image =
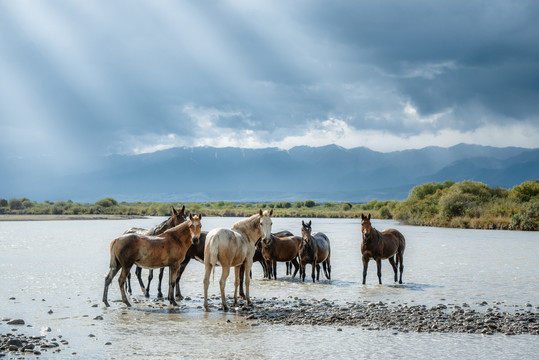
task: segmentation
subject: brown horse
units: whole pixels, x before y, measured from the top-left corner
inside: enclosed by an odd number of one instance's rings
[[[233,225],[232,229],[219,228],[209,232],[206,239],[204,258],[205,272],[203,284],[204,286],[204,309],[209,312],[208,297],[209,278],[212,271],[219,264],[223,270],[219,281],[223,310],[228,312],[228,307],[225,296],[225,284],[232,265],[235,269],[234,294],[234,307],[237,303],[237,293],[240,280],[240,268],[243,263],[245,266],[244,276],[245,288],[245,298],[248,305],[252,305],[249,295],[249,290],[250,280],[249,276],[255,251],[255,243],[262,238],[263,240],[271,236],[271,231],[273,208],[270,212],[261,210],[258,214],[254,215],[247,219],[242,220]]]
[[[148,230],[148,229],[134,227],[125,231],[124,234],[130,234],[134,233],[151,236],[160,234],[167,230],[180,224],[187,220],[187,217],[185,213],[185,205],[179,212],[172,206],[172,215],[160,224],[155,227]],[[153,277],[153,269],[149,269],[148,282],[147,287],[144,285],[141,274],[143,269],[137,266],[135,271],[139,284],[144,295],[149,298],[150,284]],[[159,299],[163,297],[161,290],[161,285],[164,269],[162,267],[159,274],[158,295]],[[132,275],[129,272],[127,279],[127,284],[128,292],[132,294],[131,284],[130,280]]]
[[[270,280],[272,276],[275,280],[277,276],[276,266],[277,261],[282,262],[291,262],[294,266],[295,270],[292,276],[294,278],[298,271],[299,265],[296,258],[297,258],[302,240],[300,236],[294,236],[290,231],[282,231],[278,233],[271,234],[271,238],[263,240],[261,248],[263,257],[271,264],[269,275]]]
[[[300,277],[304,282],[305,278],[305,268],[307,263],[310,263],[312,267],[312,279],[315,283],[315,266],[317,270],[317,280],[319,281],[320,268],[319,263],[322,263],[325,275],[327,279],[331,279],[330,251],[330,243],[329,239],[325,234],[320,232],[311,235],[311,228],[312,220],[308,223],[302,222],[302,240],[299,252],[300,266]]]
[[[380,232],[371,226],[371,215],[369,212],[368,217],[361,213],[362,222],[361,223],[362,241],[361,248],[363,264],[363,285],[366,281],[368,263],[370,259],[375,259],[377,266],[377,273],[380,285],[382,284],[381,277],[381,259],[388,259],[394,270],[394,279],[397,283],[397,266],[400,265],[400,274],[399,283],[402,284],[403,260],[403,255],[405,248],[405,238],[400,232],[394,229],[390,229]]]
[[[177,306],[174,297],[174,289],[176,277],[180,264],[184,260],[186,252],[192,244],[197,243],[200,235],[202,214],[197,216],[189,215],[189,221],[172,228],[157,236],[151,236],[136,234],[129,234],[123,235],[113,240],[110,245],[110,269],[105,281],[103,301],[108,308],[109,304],[107,300],[108,288],[114,277],[121,268],[122,271],[119,277],[119,284],[122,297],[122,301],[128,306],[132,306],[127,299],[124,287],[127,275],[134,264],[141,267],[151,269],[169,266],[169,288],[168,299],[173,306]]]

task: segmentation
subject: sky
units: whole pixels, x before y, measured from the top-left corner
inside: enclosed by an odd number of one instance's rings
[[[362,146],[385,152],[436,145],[446,147],[461,143],[539,148],[539,1],[499,0],[433,1],[429,0],[345,1],[292,0],[154,1],[58,1],[7,0],[0,2],[0,159],[25,164],[37,163],[62,170],[79,166],[89,166],[96,157],[113,154],[140,154],[181,146],[234,146],[250,148],[337,145],[347,148]]]

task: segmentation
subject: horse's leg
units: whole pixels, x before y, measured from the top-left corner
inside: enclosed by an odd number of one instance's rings
[[[120,269],[120,267],[116,267],[114,268],[110,268],[109,272],[105,279],[104,291],[103,295],[103,299],[102,299],[106,306],[108,307],[110,306],[107,299],[108,297],[108,288],[114,277]]]
[[[169,266],[169,284],[168,299],[171,305],[174,306],[178,306],[178,305],[175,300],[174,295],[174,288],[179,268],[179,264],[175,262],[175,264]],[[161,268],[161,272],[164,271],[164,268]],[[162,276],[159,277],[162,278]],[[162,293],[161,296],[162,298]]]
[[[244,287],[243,286],[244,279],[243,279],[245,272],[245,268],[244,264],[241,264],[239,272],[239,294],[240,298],[245,299]],[[262,262],[261,262],[262,264],[264,263]]]
[[[225,289],[226,281],[230,271],[230,267],[222,265],[222,274],[219,282],[220,286],[221,298],[223,307],[223,311],[228,311],[228,308],[225,296]],[[248,276],[247,275],[246,278],[246,282],[248,278]]]
[[[315,273],[316,265],[316,261],[314,261],[311,263],[312,267],[312,280],[314,284],[315,282]]]
[[[122,302],[124,302],[128,307],[132,307],[128,300],[126,294],[124,286],[126,281],[127,275],[130,271],[131,266],[127,267],[122,267],[122,271],[120,275],[118,280],[121,292],[122,298]]]
[[[235,307],[237,306],[237,302],[238,288],[240,283],[240,279],[241,267],[243,264],[242,265],[234,267],[234,277],[235,275],[234,282],[234,296],[233,305],[231,306]],[[242,272],[245,273],[245,271]]]
[[[286,263],[286,275],[291,275],[291,264],[288,260]]]
[[[148,278],[148,282],[145,293],[145,297],[148,298],[150,297],[150,284],[153,278],[153,269],[150,269],[149,272]]]
[[[379,280],[379,284],[382,284],[381,277],[382,273],[381,272],[381,258],[376,258],[378,259],[375,259],[377,266],[377,275]]]
[[[158,281],[158,295],[157,295],[159,299],[163,298],[162,290],[161,290],[163,274],[164,274],[164,267],[160,269]],[[170,278],[170,273],[169,276]],[[174,273],[173,275],[175,275]]]
[[[395,262],[396,255],[395,258],[392,256],[388,258],[388,260],[392,267],[394,271],[394,281],[397,282],[398,280],[397,266]],[[398,263],[398,258],[397,261]]]
[[[317,281],[320,281],[319,277],[321,268],[320,264],[319,263],[316,265],[317,273]]]
[[[299,269],[299,265],[297,260],[295,257],[293,260],[292,258],[291,264],[293,264],[295,269],[293,274],[292,277],[292,278],[296,278],[295,277]],[[292,270],[290,273],[292,274]]]
[[[142,268],[138,266],[137,265],[135,272],[136,275],[141,289],[143,294],[145,294],[146,293],[146,289],[142,279]]]
[[[362,257],[363,265],[363,285],[367,284],[366,283],[366,279],[368,266],[369,259],[364,256]]]
[[[400,273],[399,284],[402,284],[402,275],[404,266],[403,265],[403,251],[401,251],[397,253],[397,260],[399,264],[399,269]]]
[[[131,283],[131,274],[130,272],[127,276],[126,287],[127,292],[131,295],[132,294]]]
[[[331,266],[330,257],[328,256],[325,262],[326,265],[327,263],[327,275],[326,275],[328,280],[331,280]]]
[[[209,310],[208,301],[208,295],[209,279],[213,266],[209,263],[205,263],[205,271],[203,283],[204,291],[204,307],[206,312],[210,311]]]
[[[252,305],[249,294],[250,280],[249,276],[246,275],[250,273],[252,265],[252,258],[248,258],[246,262],[245,263],[245,296],[246,302],[248,306]]]
[[[300,261],[300,277],[304,283],[305,280],[306,270],[306,263],[301,260]]]
[[[180,285],[180,281],[183,273],[184,272],[186,267],[190,260],[191,259],[186,257],[186,258],[180,265],[179,271],[176,280],[175,289],[175,297],[180,300],[183,300],[184,298],[181,293]]]
[[[272,260],[273,273],[273,277],[276,281],[277,277],[277,262],[276,260]]]

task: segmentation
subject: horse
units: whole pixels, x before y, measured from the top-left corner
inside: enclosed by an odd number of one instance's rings
[[[151,269],[169,266],[169,286],[168,299],[172,306],[177,306],[174,296],[175,277],[189,247],[198,242],[200,236],[202,215],[194,216],[190,214],[189,221],[176,226],[156,236],[141,235],[136,233],[123,235],[113,240],[110,245],[110,257],[109,272],[105,279],[103,301],[107,307],[110,306],[107,300],[108,288],[114,277],[121,268],[122,271],[118,279],[123,302],[129,307],[131,306],[127,298],[124,287],[127,275],[134,264],[141,267]]]
[[[312,267],[312,276],[313,284],[315,281],[315,266],[317,269],[317,279],[319,282],[320,268],[319,263],[322,263],[325,275],[327,279],[331,279],[330,251],[330,243],[329,239],[325,234],[320,232],[311,235],[311,228],[312,220],[308,223],[302,222],[302,240],[299,252],[300,266],[300,278],[305,282],[305,268],[307,263],[310,263]]]
[[[185,204],[180,211],[178,211],[172,207],[172,213],[170,217],[155,227],[148,230],[143,228],[134,227],[127,230],[122,234],[130,234],[134,233],[151,236],[160,234],[167,230],[180,224],[187,220],[187,216],[185,214]],[[147,287],[144,285],[141,274],[143,269],[137,266],[135,271],[139,284],[144,295],[148,298],[149,296],[150,284],[153,277],[153,269],[149,269],[148,282]],[[159,274],[158,297],[162,299],[161,285],[164,269],[162,267]],[[127,279],[127,285],[129,294],[132,294],[131,284],[130,280],[132,275],[129,272]]]
[[[176,299],[183,300],[184,298],[182,294],[181,295],[180,281],[184,271],[190,261],[194,259],[204,264],[204,251],[206,239],[208,232],[202,230],[201,232],[198,243],[191,245],[186,254],[184,261],[180,265],[179,271],[176,280],[175,291],[175,295]],[[265,259],[263,258],[259,249],[257,249],[253,257],[253,262],[260,262],[265,273],[266,270],[265,263]],[[240,283],[239,294],[241,298],[245,298],[245,294],[243,288],[243,278],[244,277],[240,276]],[[244,271],[244,266],[242,265],[242,271]]]
[[[224,292],[226,281],[230,271],[230,267],[234,266],[235,270],[234,293],[234,301],[233,306],[237,305],[237,292],[240,281],[240,269],[242,264],[245,265],[244,275],[245,289],[245,298],[248,306],[252,305],[249,295],[249,290],[250,280],[249,276],[255,251],[255,244],[261,238],[264,240],[271,236],[271,228],[272,224],[271,217],[273,213],[273,208],[270,212],[260,210],[259,213],[238,222],[230,229],[220,228],[212,230],[207,235],[204,254],[205,271],[203,284],[204,286],[204,309],[209,312],[208,297],[209,278],[212,271],[215,271],[215,266],[220,264],[222,268],[222,274],[219,282],[221,295],[222,306],[224,311],[228,311],[228,306],[226,301]]]
[[[302,239],[298,236],[294,236],[290,231],[282,231],[275,234],[271,234],[271,237],[262,242],[261,250],[264,257],[271,264],[269,275],[270,280],[272,276],[275,280],[277,277],[276,265],[277,261],[282,262],[291,262],[294,266],[295,270],[292,276],[294,278],[298,271],[299,265],[296,259],[298,255]],[[288,265],[287,267],[287,276],[288,274]]]
[[[363,266],[363,285],[365,285],[367,273],[368,263],[370,259],[375,259],[377,266],[377,273],[380,285],[382,284],[381,277],[381,259],[388,259],[394,271],[394,279],[397,283],[397,266],[399,266],[400,274],[399,283],[402,284],[403,262],[403,255],[405,248],[405,238],[398,230],[390,229],[380,232],[373,228],[370,221],[371,215],[369,212],[368,217],[361,213],[361,224],[362,240],[361,247]]]

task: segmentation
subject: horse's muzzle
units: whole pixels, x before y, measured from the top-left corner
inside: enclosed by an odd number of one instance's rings
[[[199,243],[199,238],[198,236],[194,236],[193,238],[192,236],[192,240],[191,238],[193,244],[196,245]]]

